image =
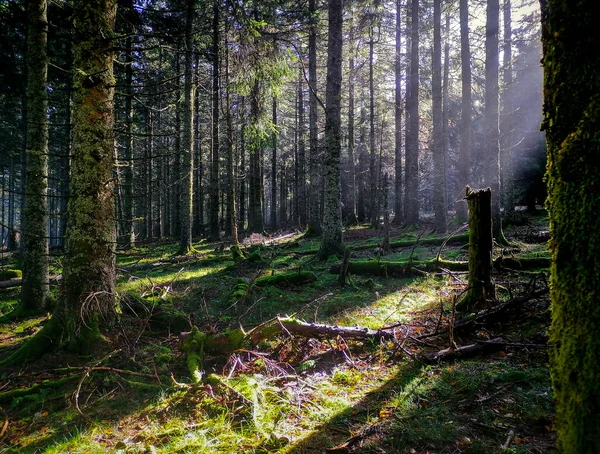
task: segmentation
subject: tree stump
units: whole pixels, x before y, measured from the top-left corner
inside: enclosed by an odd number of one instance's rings
[[[487,188],[473,191],[467,186],[465,199],[467,200],[469,215],[469,257],[468,264],[469,272],[467,292],[456,308],[461,311],[468,312],[485,309],[489,306],[489,301],[495,299],[495,287],[491,279],[492,265],[492,249],[493,245],[492,224],[491,189]]]

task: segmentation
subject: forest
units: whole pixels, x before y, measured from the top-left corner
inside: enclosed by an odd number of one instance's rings
[[[600,59],[592,52],[600,39],[590,0],[145,0],[0,0],[0,427],[0,453],[600,453],[600,258],[600,94]]]

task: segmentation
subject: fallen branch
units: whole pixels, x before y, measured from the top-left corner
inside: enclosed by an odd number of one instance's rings
[[[515,298],[512,299],[504,303],[498,304],[486,310],[481,311],[476,314],[468,316],[457,321],[453,326],[454,333],[471,329],[477,324],[485,323],[487,319],[494,320],[499,314],[516,306],[527,302],[535,298],[546,295],[549,291],[548,287],[543,288],[530,294]],[[450,329],[448,326],[436,332],[426,334],[416,337],[420,340],[437,336],[447,333]]]
[[[432,364],[441,361],[445,361],[460,358],[472,357],[484,353],[490,353],[502,350],[506,344],[502,338],[496,338],[489,341],[481,342],[457,348],[449,348],[423,355],[424,360]]]

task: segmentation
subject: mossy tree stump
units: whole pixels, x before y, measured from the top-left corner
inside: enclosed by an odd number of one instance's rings
[[[468,290],[458,306],[458,310],[470,312],[483,309],[487,306],[489,301],[495,298],[495,288],[491,278],[492,266],[492,250],[493,246],[492,221],[491,189],[487,188],[473,191],[467,186],[465,199],[467,200],[469,215],[469,254],[468,267],[469,271],[468,284]]]

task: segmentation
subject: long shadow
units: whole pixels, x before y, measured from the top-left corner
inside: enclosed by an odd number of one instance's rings
[[[409,453],[476,453],[497,454],[508,452],[502,446],[512,434],[511,441],[521,444],[525,452],[544,454],[557,453],[554,433],[550,431],[551,421],[551,396],[542,397],[545,407],[541,413],[527,414],[532,408],[516,407],[520,398],[540,400],[539,388],[550,389],[549,378],[535,368],[524,371],[505,370],[496,377],[504,377],[497,383],[485,374],[483,379],[469,382],[469,373],[483,373],[488,363],[464,362],[448,368],[424,368],[413,363],[404,367],[393,377],[348,408],[338,413],[316,428],[306,437],[275,452],[290,454],[336,453],[376,454]],[[506,405],[523,414],[517,420],[512,413],[501,414]],[[457,390],[454,379],[462,374],[462,380]]]
[[[388,380],[381,386],[369,392],[360,400],[350,407],[336,414],[327,421],[319,426],[307,437],[284,449],[285,454],[307,454],[322,453],[326,449],[341,446],[339,452],[349,452],[341,447],[344,443],[353,437],[362,428],[368,426],[374,415],[379,415],[383,413],[386,402],[394,395],[411,383],[420,373],[420,366],[410,366],[392,378]],[[353,445],[350,441],[348,449]]]

